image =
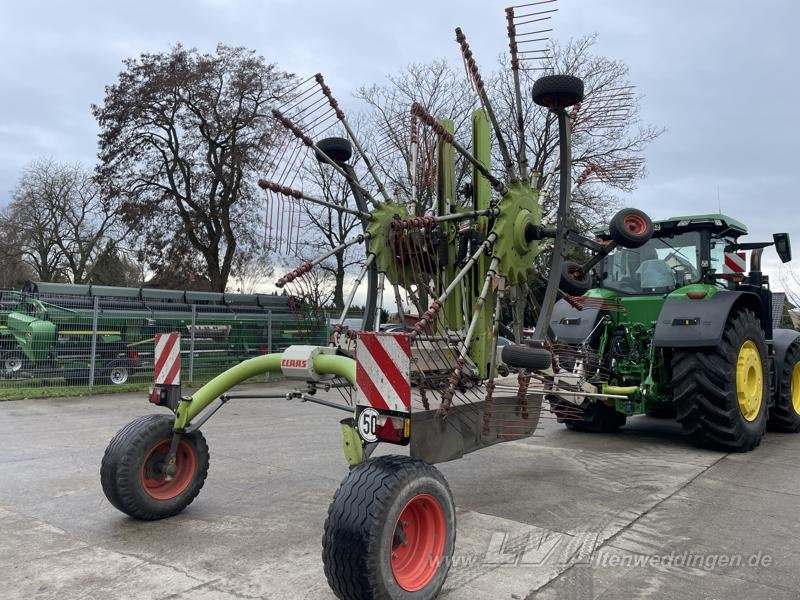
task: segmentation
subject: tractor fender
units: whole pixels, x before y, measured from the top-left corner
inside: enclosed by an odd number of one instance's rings
[[[781,390],[784,361],[789,348],[796,343],[800,343],[800,332],[789,329],[780,329],[776,328],[773,333],[773,357],[775,385],[774,390]]]
[[[760,298],[755,293],[729,290],[720,290],[707,299],[691,299],[683,297],[668,297],[662,307],[655,329],[653,342],[656,347],[676,348],[717,346],[721,341],[724,328],[731,310],[735,307],[745,307],[751,309],[765,326],[765,312]],[[765,335],[769,335],[770,328],[765,327]],[[767,316],[768,324],[771,325],[771,316]]]
[[[588,309],[579,310],[562,299],[557,302],[554,306],[551,321],[551,329],[556,338],[560,342],[573,345],[582,344],[592,333],[597,323],[604,313],[597,309]]]

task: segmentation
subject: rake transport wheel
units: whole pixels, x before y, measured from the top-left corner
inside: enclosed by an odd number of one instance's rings
[[[581,265],[573,261],[565,261],[562,267],[561,277],[559,285],[560,289],[566,294],[574,296],[581,296],[594,287],[591,275],[583,272]]]
[[[758,446],[764,433],[768,410],[767,405],[769,386],[766,343],[759,321],[751,310],[737,308],[729,315],[720,344],[711,348],[674,350],[672,360],[672,386],[677,409],[677,419],[692,442],[726,451],[747,452]]]
[[[795,344],[787,351],[783,364],[783,369],[780,389],[776,390],[775,403],[770,409],[768,420],[768,428],[774,431],[792,433],[800,431],[800,344]]]
[[[175,515],[185,509],[198,494],[206,479],[209,462],[208,445],[199,430],[182,436],[178,447],[176,459],[176,472],[171,480],[167,480],[163,472],[172,437],[174,417],[166,415],[151,415],[137,418],[121,429],[110,442],[105,452],[101,466],[101,484],[106,497],[119,510],[135,518],[146,520],[155,520]]]
[[[437,597],[449,569],[455,541],[455,509],[451,492],[444,478],[436,468],[421,461],[404,456],[383,456],[358,465],[346,477],[337,491],[329,508],[322,541],[324,569],[329,585],[339,598],[350,600],[427,599]]]
[[[619,211],[613,216],[609,223],[609,231],[611,238],[621,246],[625,248],[635,249],[640,247],[649,241],[654,231],[653,223],[647,214],[637,209],[627,208]]]

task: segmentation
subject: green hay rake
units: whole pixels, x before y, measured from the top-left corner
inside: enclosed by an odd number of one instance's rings
[[[541,3],[506,9],[515,99],[514,130],[503,132],[463,31],[456,29],[456,39],[481,107],[472,115],[471,141],[460,143],[451,121],[439,121],[418,103],[407,113],[410,195],[392,196],[321,75],[310,78],[288,92],[286,102],[273,110],[279,143],[269,172],[260,183],[270,198],[270,219],[287,224],[303,202],[360,231],[322,255],[306,261],[277,282],[290,293],[307,297],[304,281],[336,253],[364,251],[360,266],[327,346],[293,346],[282,353],[257,357],[239,364],[184,399],[177,389],[165,389],[154,399],[175,413],[145,416],[124,427],[110,443],[102,464],[102,484],[108,499],[120,510],[139,519],[158,519],[179,513],[197,496],[207,475],[208,449],[199,427],[232,397],[231,388],[254,375],[275,372],[302,383],[289,397],[341,409],[349,414],[341,423],[344,453],[350,469],[330,504],[323,540],[323,567],[332,590],[339,598],[431,598],[437,596],[447,574],[455,540],[455,505],[447,483],[433,465],[497,443],[532,436],[543,414],[543,401],[554,393],[578,407],[586,398],[614,398],[577,379],[560,378],[553,358],[550,320],[563,278],[580,276],[575,270],[564,272],[568,244],[577,244],[593,255],[586,272],[618,243],[641,242],[653,233],[648,218],[631,219],[625,211],[617,221],[630,224],[619,240],[600,243],[570,229],[571,168],[570,127],[584,95],[582,80],[568,75],[545,75],[536,80],[530,93],[559,123],[558,161],[549,173],[532,172],[527,158],[520,71],[537,68],[547,56],[541,31],[522,31],[528,24],[549,19],[553,11]],[[309,159],[350,188],[347,203],[293,187]],[[365,312],[359,328],[345,328],[345,319],[362,282],[366,282]],[[543,220],[540,193],[558,179],[558,204],[551,223]],[[420,175],[435,168],[435,204],[426,208],[417,195],[431,180]],[[392,307],[401,320],[396,332],[381,331],[380,314]],[[371,457],[380,443],[408,446],[408,455]],[[463,160],[473,174],[460,199],[455,168]],[[297,230],[274,239],[290,250],[304,244]],[[420,153],[421,140],[435,140],[434,163]],[[549,267],[542,273],[536,268],[543,248],[548,247]],[[531,284],[546,280],[545,294],[536,299]],[[322,137],[335,125],[347,137]],[[542,43],[539,49],[519,50],[527,40]],[[499,170],[492,167],[493,149],[503,162]],[[502,336],[514,341],[500,347]]]

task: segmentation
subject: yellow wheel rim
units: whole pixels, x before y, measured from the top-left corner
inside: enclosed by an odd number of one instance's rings
[[[738,356],[736,370],[736,382],[739,407],[744,418],[750,422],[754,421],[758,416],[761,410],[763,401],[763,370],[761,358],[758,348],[753,341],[747,340],[742,344]],[[798,398],[795,407],[800,407],[800,398]],[[797,376],[800,380],[800,371],[797,371]],[[800,381],[797,388],[800,389]]]
[[[800,414],[800,361],[794,364],[791,378],[790,387],[790,391],[793,408],[797,414]]]

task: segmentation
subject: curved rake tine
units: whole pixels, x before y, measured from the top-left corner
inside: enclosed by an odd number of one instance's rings
[[[459,143],[455,140],[453,135],[448,132],[422,105],[415,103],[412,106],[412,110],[419,118],[424,123],[429,127],[447,143],[451,144],[455,150],[471,163],[476,170],[485,178],[495,190],[502,194],[506,193],[507,189],[504,183],[498,179],[473,155]]]
[[[283,276],[275,283],[276,287],[281,288],[301,276],[307,273],[314,267],[318,265],[328,258],[345,249],[354,245],[363,242],[371,237],[368,233],[358,235],[355,239],[343,243],[335,247],[328,252],[310,261],[305,262],[304,264]]]
[[[495,133],[499,148],[503,157],[504,165],[512,180],[515,176],[512,159],[505,140],[493,109],[485,90],[484,84],[480,74],[472,52],[461,28],[455,28],[456,40],[459,44],[467,69],[468,73],[474,84],[482,104],[489,118]]]
[[[323,76],[318,73],[315,78],[328,102],[335,112],[336,116],[343,125],[348,136],[361,156],[369,172],[376,184],[380,193],[387,202],[391,201],[385,189],[383,182],[379,179],[367,154],[355,135],[337,101],[333,96],[329,87],[325,84]]]
[[[277,109],[273,109],[272,113],[279,122],[290,131],[308,147],[312,149],[316,154],[323,161],[331,166],[353,186],[359,190],[374,206],[377,206],[374,199],[369,192],[362,187],[359,182],[315,144],[313,140],[309,137],[287,117]]]
[[[360,286],[363,279],[375,258],[375,254],[370,252],[363,266],[354,282],[339,318],[334,328],[333,336],[331,343],[335,345],[336,339],[343,329],[343,325],[347,315],[353,302],[358,289]]]
[[[521,179],[526,180],[528,177],[528,162],[526,152],[526,145],[524,127],[524,117],[522,103],[521,85],[519,71],[518,45],[516,39],[516,27],[514,21],[514,7],[506,8],[507,26],[511,63],[514,85],[514,91],[516,115],[516,123],[518,143],[518,161]]]
[[[270,190],[276,193],[282,194],[300,200],[300,199],[332,209],[337,211],[352,214],[364,218],[368,218],[370,214],[358,210],[343,206],[312,196],[306,194],[299,190],[293,189],[268,180],[260,179],[258,182],[259,187],[265,190]]]

